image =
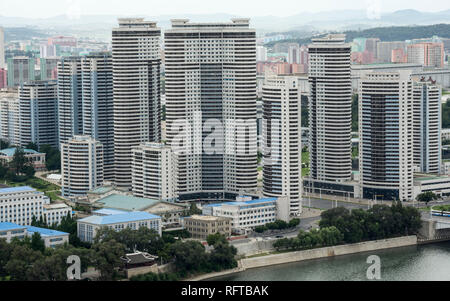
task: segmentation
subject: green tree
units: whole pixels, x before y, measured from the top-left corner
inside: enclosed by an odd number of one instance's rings
[[[17,241],[13,242],[12,241],[13,247],[9,260],[6,265],[5,268],[6,273],[10,276],[12,280],[19,281],[24,281],[28,280],[28,273],[30,269],[34,263],[42,260],[43,256],[41,252],[32,250],[28,245],[18,243]]]
[[[39,150],[37,149],[39,149],[37,144],[33,142],[29,142],[25,147],[27,149],[31,149],[37,151]]]
[[[209,246],[213,246],[220,242],[225,242],[226,244],[227,240],[226,238],[223,234],[219,233],[214,233],[216,234],[212,234],[208,235],[208,236],[206,240]]]
[[[24,169],[25,164],[27,163],[27,159],[25,158],[25,154],[23,148],[19,147],[17,147],[13,156],[13,158],[11,162],[10,163],[16,175],[19,175]]]
[[[95,264],[96,268],[100,271],[101,275],[100,280],[115,280],[118,276],[118,271],[123,268],[124,262],[119,258],[126,254],[126,249],[125,245],[114,240],[109,240],[93,244],[92,249],[96,252],[95,259]]]
[[[207,256],[205,252],[205,248],[199,241],[178,241],[171,245],[169,252],[174,261],[175,266],[180,273],[195,272],[202,270],[206,266],[207,260]]]
[[[237,263],[234,257],[237,253],[237,249],[233,246],[228,243],[228,241],[222,239],[218,239],[214,244],[214,248],[209,256],[209,260],[211,269],[217,271],[224,269],[228,269],[236,267]]]
[[[2,150],[10,147],[10,143],[6,140],[0,139],[0,150]]]
[[[8,166],[2,162],[0,162],[0,179],[4,179],[8,171]]]
[[[40,146],[39,152],[47,154],[46,155],[46,166],[47,170],[59,170],[60,168],[60,151],[50,145],[46,144]]]
[[[288,224],[289,229],[290,228],[293,228],[299,225],[300,223],[300,219],[298,218],[294,218],[290,220]]]
[[[432,201],[438,199],[438,196],[432,192],[430,191],[421,193],[416,197],[417,201],[422,202],[424,202],[427,206],[430,201]]]
[[[40,233],[36,232],[32,234],[31,241],[31,248],[36,251],[41,251],[39,252],[44,253],[45,249],[45,243],[41,237]]]

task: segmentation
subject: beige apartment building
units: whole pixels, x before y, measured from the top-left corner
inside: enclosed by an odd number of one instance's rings
[[[192,216],[184,218],[184,228],[191,233],[192,237],[193,238],[205,240],[210,234],[220,233],[225,235],[227,237],[231,235],[231,223],[232,219],[227,217],[210,216],[198,215],[192,215]]]

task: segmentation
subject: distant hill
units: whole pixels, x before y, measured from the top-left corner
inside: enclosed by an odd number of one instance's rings
[[[418,26],[400,26],[382,27],[358,30],[343,31],[346,35],[346,40],[349,42],[358,37],[369,38],[380,38],[381,41],[400,41],[424,38],[430,38],[433,36],[438,36],[442,38],[450,38],[450,24],[434,24],[436,25]],[[281,42],[289,42],[303,44],[307,44],[311,42],[311,37],[307,38],[284,40]],[[266,43],[266,46],[271,47],[278,42]],[[320,35],[326,34],[324,33]]]
[[[364,9],[347,9],[316,12],[307,12],[299,5],[288,9],[293,15],[283,17],[270,15],[264,16],[251,16],[251,26],[259,32],[286,31],[309,27],[314,31],[333,30],[350,30],[380,27],[414,25],[427,25],[443,23],[450,23],[450,10],[435,12],[426,12],[409,9],[376,14]],[[64,31],[71,30],[84,30],[89,29],[91,33],[97,31],[104,32],[117,25],[117,17],[137,17],[129,15],[85,15],[73,16],[63,15],[47,18],[28,18],[8,16],[2,16],[0,10],[0,26],[9,27],[37,26],[41,28],[51,28]],[[155,20],[162,29],[170,28],[170,18],[188,18],[196,22],[213,21],[227,21],[233,17],[250,17],[246,15],[235,15],[223,13],[211,13],[209,14],[182,14],[151,16],[143,14],[139,17],[145,17],[149,20]],[[152,11],[142,8],[143,12]]]
[[[5,37],[5,41],[7,42],[17,40],[30,40],[33,38],[45,38],[49,36],[47,33],[39,29],[32,27],[5,27],[4,29]]]

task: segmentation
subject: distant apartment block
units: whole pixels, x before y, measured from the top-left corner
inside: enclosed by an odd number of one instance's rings
[[[20,145],[20,128],[19,97],[16,89],[9,89],[7,90],[0,91],[0,139],[7,141],[12,145]]]
[[[267,61],[267,48],[263,46],[256,46],[256,61],[259,62],[263,62]]]
[[[75,135],[79,135],[83,133],[82,114],[82,84],[81,61],[81,57],[75,56],[63,57],[58,64],[58,79],[57,83],[58,107],[58,119],[59,139],[58,148],[61,143],[65,143]]]
[[[440,68],[444,67],[444,59],[445,61],[444,48],[443,43],[420,43],[407,46],[407,59],[408,63],[417,63],[427,67],[433,67]]]
[[[0,69],[4,68],[6,67],[5,60],[5,46],[4,31],[3,27],[0,27]]]
[[[40,79],[43,80],[56,80],[57,78],[57,66],[60,59],[58,58],[52,57],[49,57],[45,58],[41,58],[39,59],[40,63]]]
[[[110,53],[106,52],[99,52],[97,53],[91,53],[81,58],[81,70],[82,76],[81,80],[82,90],[82,127],[83,135],[88,135],[102,143],[103,151],[104,179],[112,181],[114,178],[114,136],[113,103],[113,85],[112,58]]]
[[[392,49],[391,60],[391,62],[394,63],[407,63],[408,61],[407,56],[403,48]]]
[[[0,89],[6,88],[7,86],[7,70],[3,68],[0,68]]]
[[[394,41],[392,42],[378,42],[377,45],[377,52],[376,56],[377,62],[382,63],[390,63],[392,58],[392,51],[396,49],[405,49],[406,47],[406,43],[402,41]]]
[[[36,143],[39,147],[43,145],[48,144],[54,147],[58,148],[58,109],[57,86],[56,81],[32,81],[19,86],[19,95],[20,137],[20,145],[25,146],[31,142]]]
[[[414,163],[418,168],[420,172],[426,173],[439,174],[441,167],[441,129],[442,125],[441,106],[441,87],[430,81],[423,79],[413,81],[413,112],[414,124],[413,128],[414,148]]]
[[[7,87],[17,87],[25,83],[30,81],[35,80],[35,59],[26,57],[16,57],[12,58],[9,58],[7,62]]]

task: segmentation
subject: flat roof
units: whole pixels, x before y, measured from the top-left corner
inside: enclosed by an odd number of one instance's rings
[[[144,198],[141,198],[130,196],[118,194],[112,194],[96,201],[96,203],[101,203],[106,208],[110,208],[128,211],[141,211],[161,201],[157,200]]]
[[[36,232],[40,234],[42,238],[43,237],[49,237],[56,236],[69,235],[69,233],[59,231],[50,229],[42,228],[31,226],[25,226],[28,232],[32,233]]]
[[[258,204],[269,202],[273,202],[277,200],[277,198],[261,198],[263,199],[258,199],[246,201],[236,201],[219,203],[213,204],[209,204],[203,206],[205,207],[218,207],[224,205],[229,205],[244,206]]]
[[[103,186],[99,187],[88,192],[88,193],[101,194],[106,193],[114,189],[112,186]]]
[[[119,214],[128,213],[127,211],[119,210],[120,209],[108,208],[101,208],[103,209],[99,209],[92,212],[105,215],[110,215]]]
[[[418,177],[414,178],[414,180],[421,181],[433,180],[446,179],[450,179],[450,177],[442,176],[425,176],[421,177]]]
[[[221,217],[217,216],[203,215],[191,215],[193,216],[185,217],[186,218],[190,218],[199,220],[208,221],[212,221],[222,219],[231,219],[231,217]]]
[[[93,215],[82,219],[78,220],[78,222],[82,222],[100,225],[104,225],[120,223],[131,222],[136,221],[154,219],[158,219],[162,217],[154,215],[147,212],[137,211],[129,212],[120,214],[116,214],[104,216]]]
[[[21,226],[17,224],[9,222],[1,222],[0,225],[0,231],[14,230],[17,229],[23,229],[27,228],[25,226]]]
[[[19,187],[15,187],[1,188],[0,190],[0,194],[5,193],[25,192],[28,191],[37,191],[37,190],[29,186],[17,186]]]
[[[47,209],[55,209],[70,208],[69,206],[63,203],[55,203],[51,204],[44,204],[43,207]]]

